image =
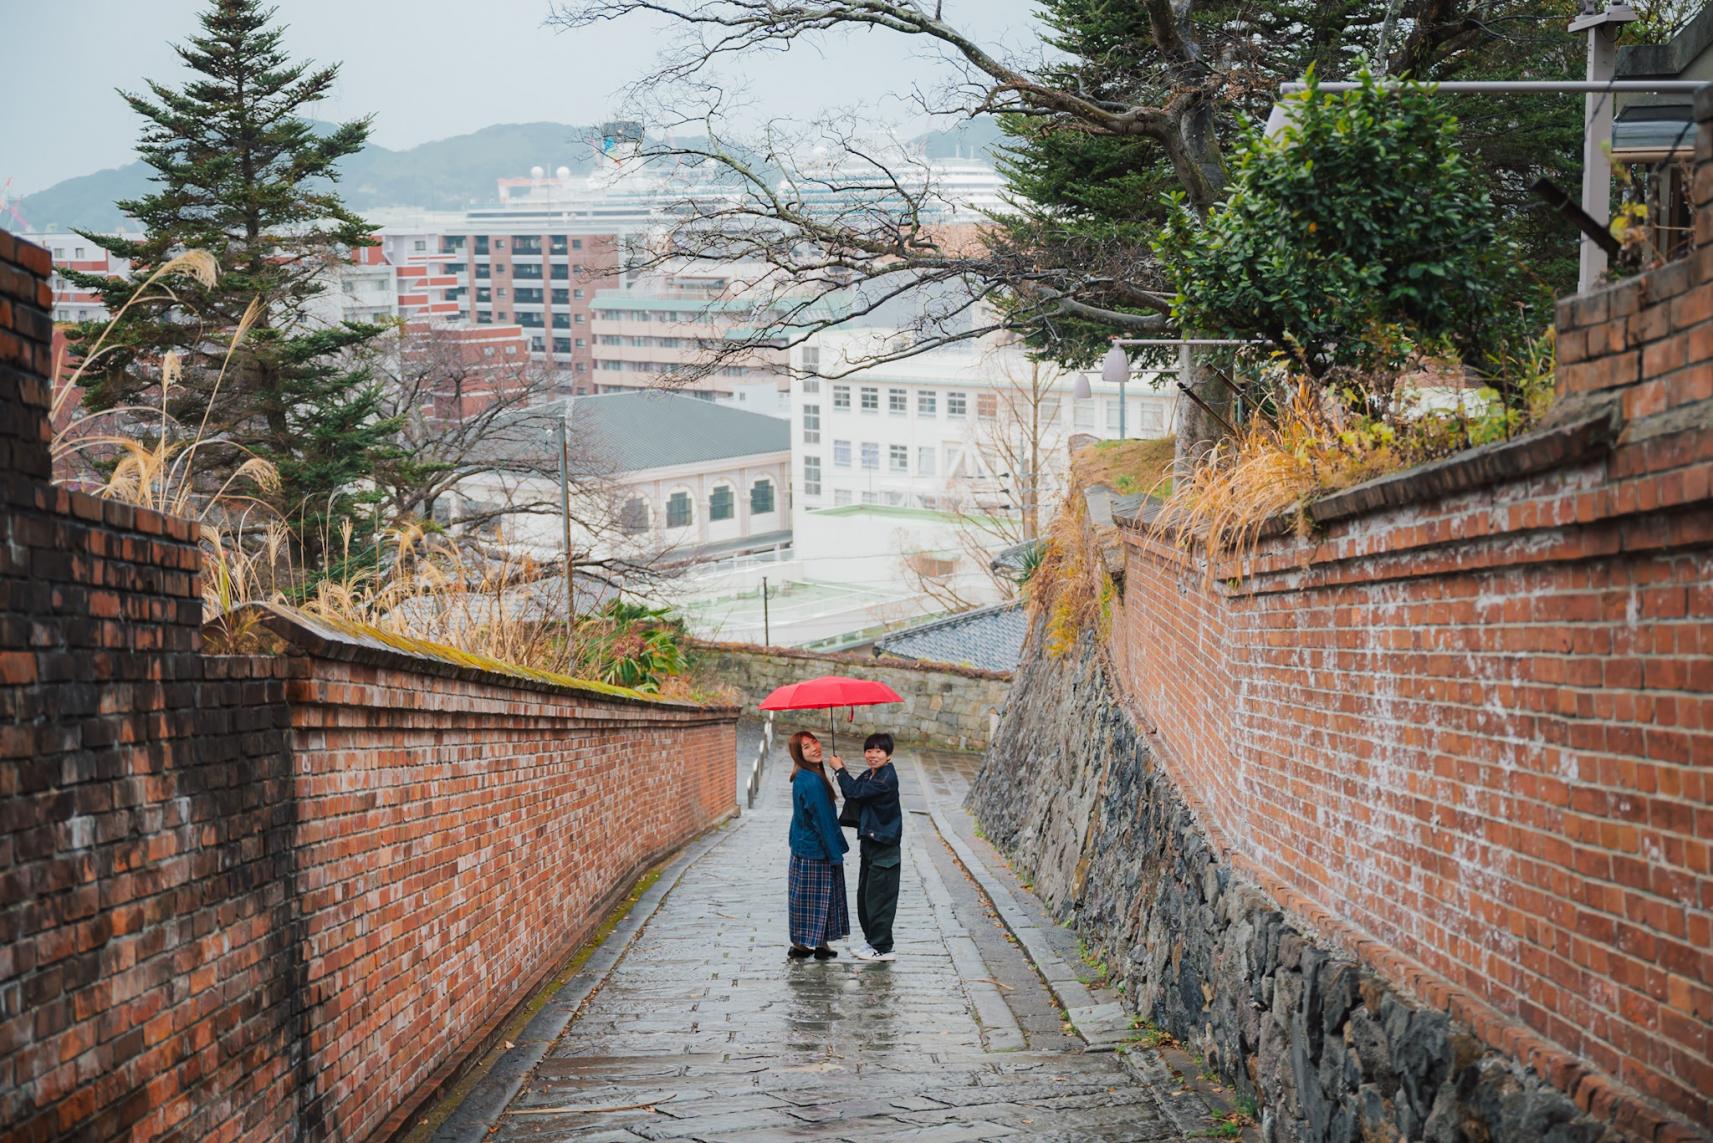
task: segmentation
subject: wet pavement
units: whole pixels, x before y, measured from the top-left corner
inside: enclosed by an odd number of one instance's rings
[[[490,1136],[508,1140],[703,1140],[894,1139],[973,1140],[993,1138],[1171,1140],[1206,1131],[1206,1116],[1192,1124],[1164,1069],[1132,1066],[1112,1052],[1089,1052],[1064,1023],[1056,1001],[924,815],[923,772],[940,806],[959,803],[972,763],[957,756],[934,756],[919,766],[900,750],[900,776],[908,812],[895,963],[864,964],[843,953],[837,960],[800,962],[786,959],[787,766],[770,758],[756,806],[687,868],[602,984],[525,1080]],[[846,879],[855,889],[855,847]]]

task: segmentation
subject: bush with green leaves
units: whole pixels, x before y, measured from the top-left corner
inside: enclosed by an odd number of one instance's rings
[[[1544,299],[1523,273],[1517,247],[1499,236],[1499,218],[1479,172],[1459,144],[1457,122],[1428,85],[1409,83],[1383,89],[1364,71],[1359,90],[1327,93],[1309,75],[1309,90],[1288,98],[1290,123],[1274,137],[1250,126],[1237,152],[1229,195],[1204,219],[1177,199],[1155,246],[1174,284],[1174,310],[1183,327],[1204,336],[1263,337],[1284,348],[1308,373],[1321,378],[1339,366],[1375,373],[1394,370],[1417,353],[1451,354],[1478,367],[1540,327]]]

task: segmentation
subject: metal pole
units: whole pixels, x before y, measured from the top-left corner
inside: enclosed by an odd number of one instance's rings
[[[1591,12],[1586,2],[1584,14],[1570,24],[1569,31],[1587,33],[1587,81],[1593,86],[1585,96],[1585,120],[1583,146],[1582,209],[1604,228],[1609,225],[1612,173],[1607,155],[1613,132],[1613,95],[1617,46],[1616,36],[1621,24],[1635,19],[1635,13],[1621,4],[1603,12]],[[1587,293],[1604,274],[1609,264],[1604,246],[1585,234],[1580,243],[1578,293]]]
[[[1434,90],[1446,93],[1514,94],[1604,94],[1608,93],[1693,94],[1705,85],[1705,81],[1683,80],[1607,80],[1568,81],[1451,81],[1425,84]],[[1364,86],[1360,82],[1339,81],[1316,84],[1318,90],[1329,93],[1343,93],[1359,90]],[[1282,94],[1298,94],[1308,90],[1308,85],[1301,82],[1287,82],[1279,86]],[[1402,86],[1398,80],[1375,81],[1380,90]],[[1578,19],[1572,30],[1585,30],[1588,26]]]
[[[764,646],[771,646],[768,598],[768,577],[763,576],[761,581],[762,587],[762,596],[764,627]]]
[[[1119,440],[1127,439],[1126,426],[1127,401],[1126,394],[1127,374],[1125,379],[1120,379],[1118,386],[1120,407],[1119,414]]]
[[[575,605],[573,576],[574,572],[569,489],[569,437],[568,433],[569,401],[563,408],[557,428],[559,450],[565,590],[565,603],[567,619],[567,631],[566,635],[568,662],[575,648]]]

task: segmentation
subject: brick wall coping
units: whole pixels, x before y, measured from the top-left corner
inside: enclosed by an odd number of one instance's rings
[[[1563,424],[1548,426],[1506,441],[1480,447],[1375,478],[1310,501],[1304,507],[1310,520],[1320,525],[1446,497],[1509,480],[1531,475],[1611,452],[1622,426],[1619,403],[1611,400],[1594,411]],[[1161,501],[1146,499],[1131,512],[1114,511],[1114,521],[1122,528],[1134,531],[1148,527],[1159,513]],[[1283,535],[1297,527],[1297,510],[1288,510],[1267,520],[1256,533],[1260,539]]]
[[[291,647],[316,657],[379,667],[396,668],[472,682],[575,696],[580,699],[653,707],[706,715],[733,717],[740,708],[727,706],[701,706],[688,702],[664,699],[638,690],[512,664],[441,644],[385,632],[370,626],[311,616],[297,609],[273,603],[250,603],[236,610],[233,615],[252,618]]]
[[[879,658],[854,652],[817,652],[791,648],[706,640],[693,640],[690,645],[693,650],[748,654],[873,669],[879,668],[902,670],[928,674],[949,674],[967,678],[1011,681],[1013,673],[931,661]]]

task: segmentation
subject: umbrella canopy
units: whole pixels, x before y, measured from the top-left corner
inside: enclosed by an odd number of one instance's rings
[[[770,711],[828,708],[831,746],[836,749],[836,733],[830,712],[835,708],[903,702],[903,698],[884,683],[841,676],[823,676],[774,689],[759,705],[759,709]]]
[[[883,683],[840,676],[824,676],[776,688],[758,705],[761,710],[817,709],[893,703],[905,701],[893,689]]]

